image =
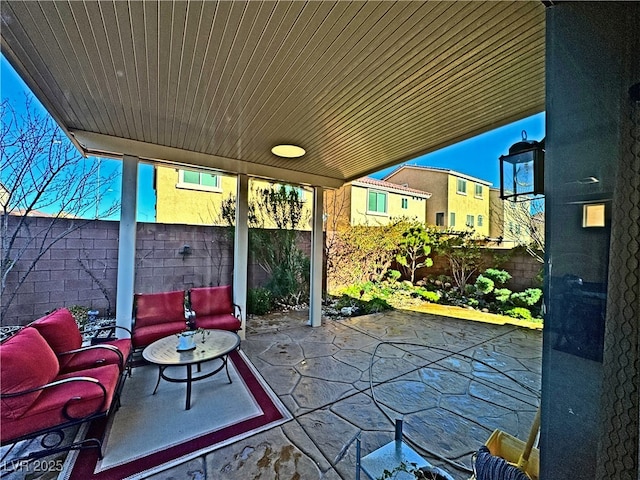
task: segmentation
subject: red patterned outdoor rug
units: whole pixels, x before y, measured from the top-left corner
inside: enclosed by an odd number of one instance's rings
[[[285,422],[292,417],[242,352],[235,351],[229,355],[229,372],[233,382],[229,383],[226,373],[222,371],[208,379],[193,383],[191,410],[185,410],[185,385],[161,381],[157,393],[152,395],[157,378],[157,367],[149,365],[133,369],[133,376],[126,381],[120,409],[110,419],[94,422],[88,428],[87,436],[94,437],[106,430],[103,449],[104,458],[99,461],[96,448],[70,453],[62,478],[72,480],[112,480],[133,479],[159,472]],[[184,371],[172,373],[166,370],[172,376],[184,375]]]

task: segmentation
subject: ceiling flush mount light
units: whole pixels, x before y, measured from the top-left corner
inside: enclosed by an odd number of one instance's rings
[[[531,200],[544,193],[544,139],[540,142],[527,140],[526,131],[522,130],[522,141],[516,143],[509,148],[509,154],[500,156],[500,185],[501,189],[500,198],[513,201]]]
[[[277,145],[272,148],[271,151],[274,155],[286,158],[298,158],[305,155],[306,151],[302,147],[295,145],[285,144]]]

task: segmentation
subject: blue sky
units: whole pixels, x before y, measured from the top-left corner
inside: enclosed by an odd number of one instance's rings
[[[48,115],[48,113],[31,92],[2,54],[0,61],[0,98],[9,99],[13,107],[19,112],[20,108],[24,107],[25,95],[30,95],[34,98],[33,106],[38,109],[40,113]],[[139,169],[138,221],[154,222],[155,218],[155,193],[153,189],[153,166],[141,163]],[[105,178],[115,171],[121,172],[122,163],[118,160],[94,158],[100,162],[100,177]],[[119,200],[121,187],[119,183],[111,187],[109,192],[101,198],[100,204],[105,206]],[[119,213],[108,218],[115,220],[119,219]]]
[[[526,130],[528,139],[541,141],[545,135],[545,116],[544,112],[497,129],[426,155],[418,157],[405,163],[434,167],[447,168],[491,182],[494,187],[499,187],[499,156],[507,153],[510,146],[520,140],[522,130]],[[140,163],[139,178],[138,221],[146,222],[155,221],[155,193],[153,189],[153,169],[151,165]],[[31,94],[29,89],[15,72],[3,55],[0,61],[0,94],[2,99],[9,98],[16,109],[24,103],[24,94]],[[101,162],[101,170],[105,175],[114,169],[121,169],[121,161],[104,159]],[[392,167],[371,175],[372,177],[380,179],[398,167]],[[119,197],[120,185],[116,185],[109,194]],[[36,100],[36,104],[46,115],[46,111]],[[104,199],[105,203],[110,201],[109,197]]]
[[[522,130],[526,131],[528,139],[540,141],[545,137],[545,113],[538,114],[488,132],[483,134],[403,163],[408,164],[443,168],[447,168],[491,182],[495,188],[499,188],[499,156],[507,154],[510,146],[522,139]],[[397,167],[397,166],[376,173],[370,176],[380,179],[387,175]]]

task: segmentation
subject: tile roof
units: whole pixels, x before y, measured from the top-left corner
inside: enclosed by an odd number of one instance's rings
[[[350,183],[355,184],[362,184],[380,187],[381,188],[409,193],[413,195],[421,196],[426,198],[430,198],[432,194],[424,191],[412,188],[394,183],[382,180],[375,179],[370,177],[364,177],[357,179]]]

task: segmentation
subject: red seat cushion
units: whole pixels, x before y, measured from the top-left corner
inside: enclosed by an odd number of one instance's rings
[[[122,361],[126,362],[120,367],[124,368],[132,347],[130,339],[121,339],[113,341],[105,342],[101,344],[86,348],[79,352],[68,355],[68,358],[65,362],[63,368],[61,365],[61,373],[65,373],[94,368],[99,366],[108,365],[120,365],[120,358],[117,353],[107,348],[103,348],[103,345],[110,345],[115,347],[123,354]],[[67,355],[63,355],[60,359],[62,361]]]
[[[0,393],[5,394],[23,391],[44,385],[52,381],[58,373],[59,365],[56,355],[49,345],[36,329],[27,327],[0,345]],[[0,417],[5,418],[17,418],[24,414],[38,398],[41,394],[41,390],[12,398],[5,398],[1,399]]]
[[[54,311],[48,315],[37,320],[30,325],[38,330],[56,354],[80,348],[82,344],[82,336],[75,320],[70,311],[66,308],[62,308]]]
[[[168,323],[181,321],[185,324],[184,309],[184,291],[172,291],[170,292],[148,294],[137,294],[134,296],[135,306],[135,326],[134,328],[162,323]]]
[[[196,324],[198,328],[213,329],[218,329],[232,331],[238,331],[241,327],[241,321],[234,316],[229,314],[223,314],[221,315],[215,315],[196,317]]]
[[[83,381],[72,382],[45,390],[20,418],[3,419],[0,437],[3,443],[30,433],[69,422],[63,415],[62,408],[70,398],[78,397],[68,412],[75,418],[81,418],[105,411],[111,406],[120,375],[119,368],[115,365],[108,365],[57,377],[56,380],[75,377],[90,377],[95,379],[105,386],[107,393],[104,405],[102,389],[95,384]]]
[[[191,288],[190,294],[191,309],[196,312],[196,322],[199,316],[205,316],[223,314],[233,314],[232,289],[230,285],[226,286]]]
[[[185,322],[181,321],[182,322],[164,323],[140,327],[141,328],[136,327],[134,330],[132,339],[134,348],[138,348],[146,346],[161,338],[184,331],[186,328]]]

